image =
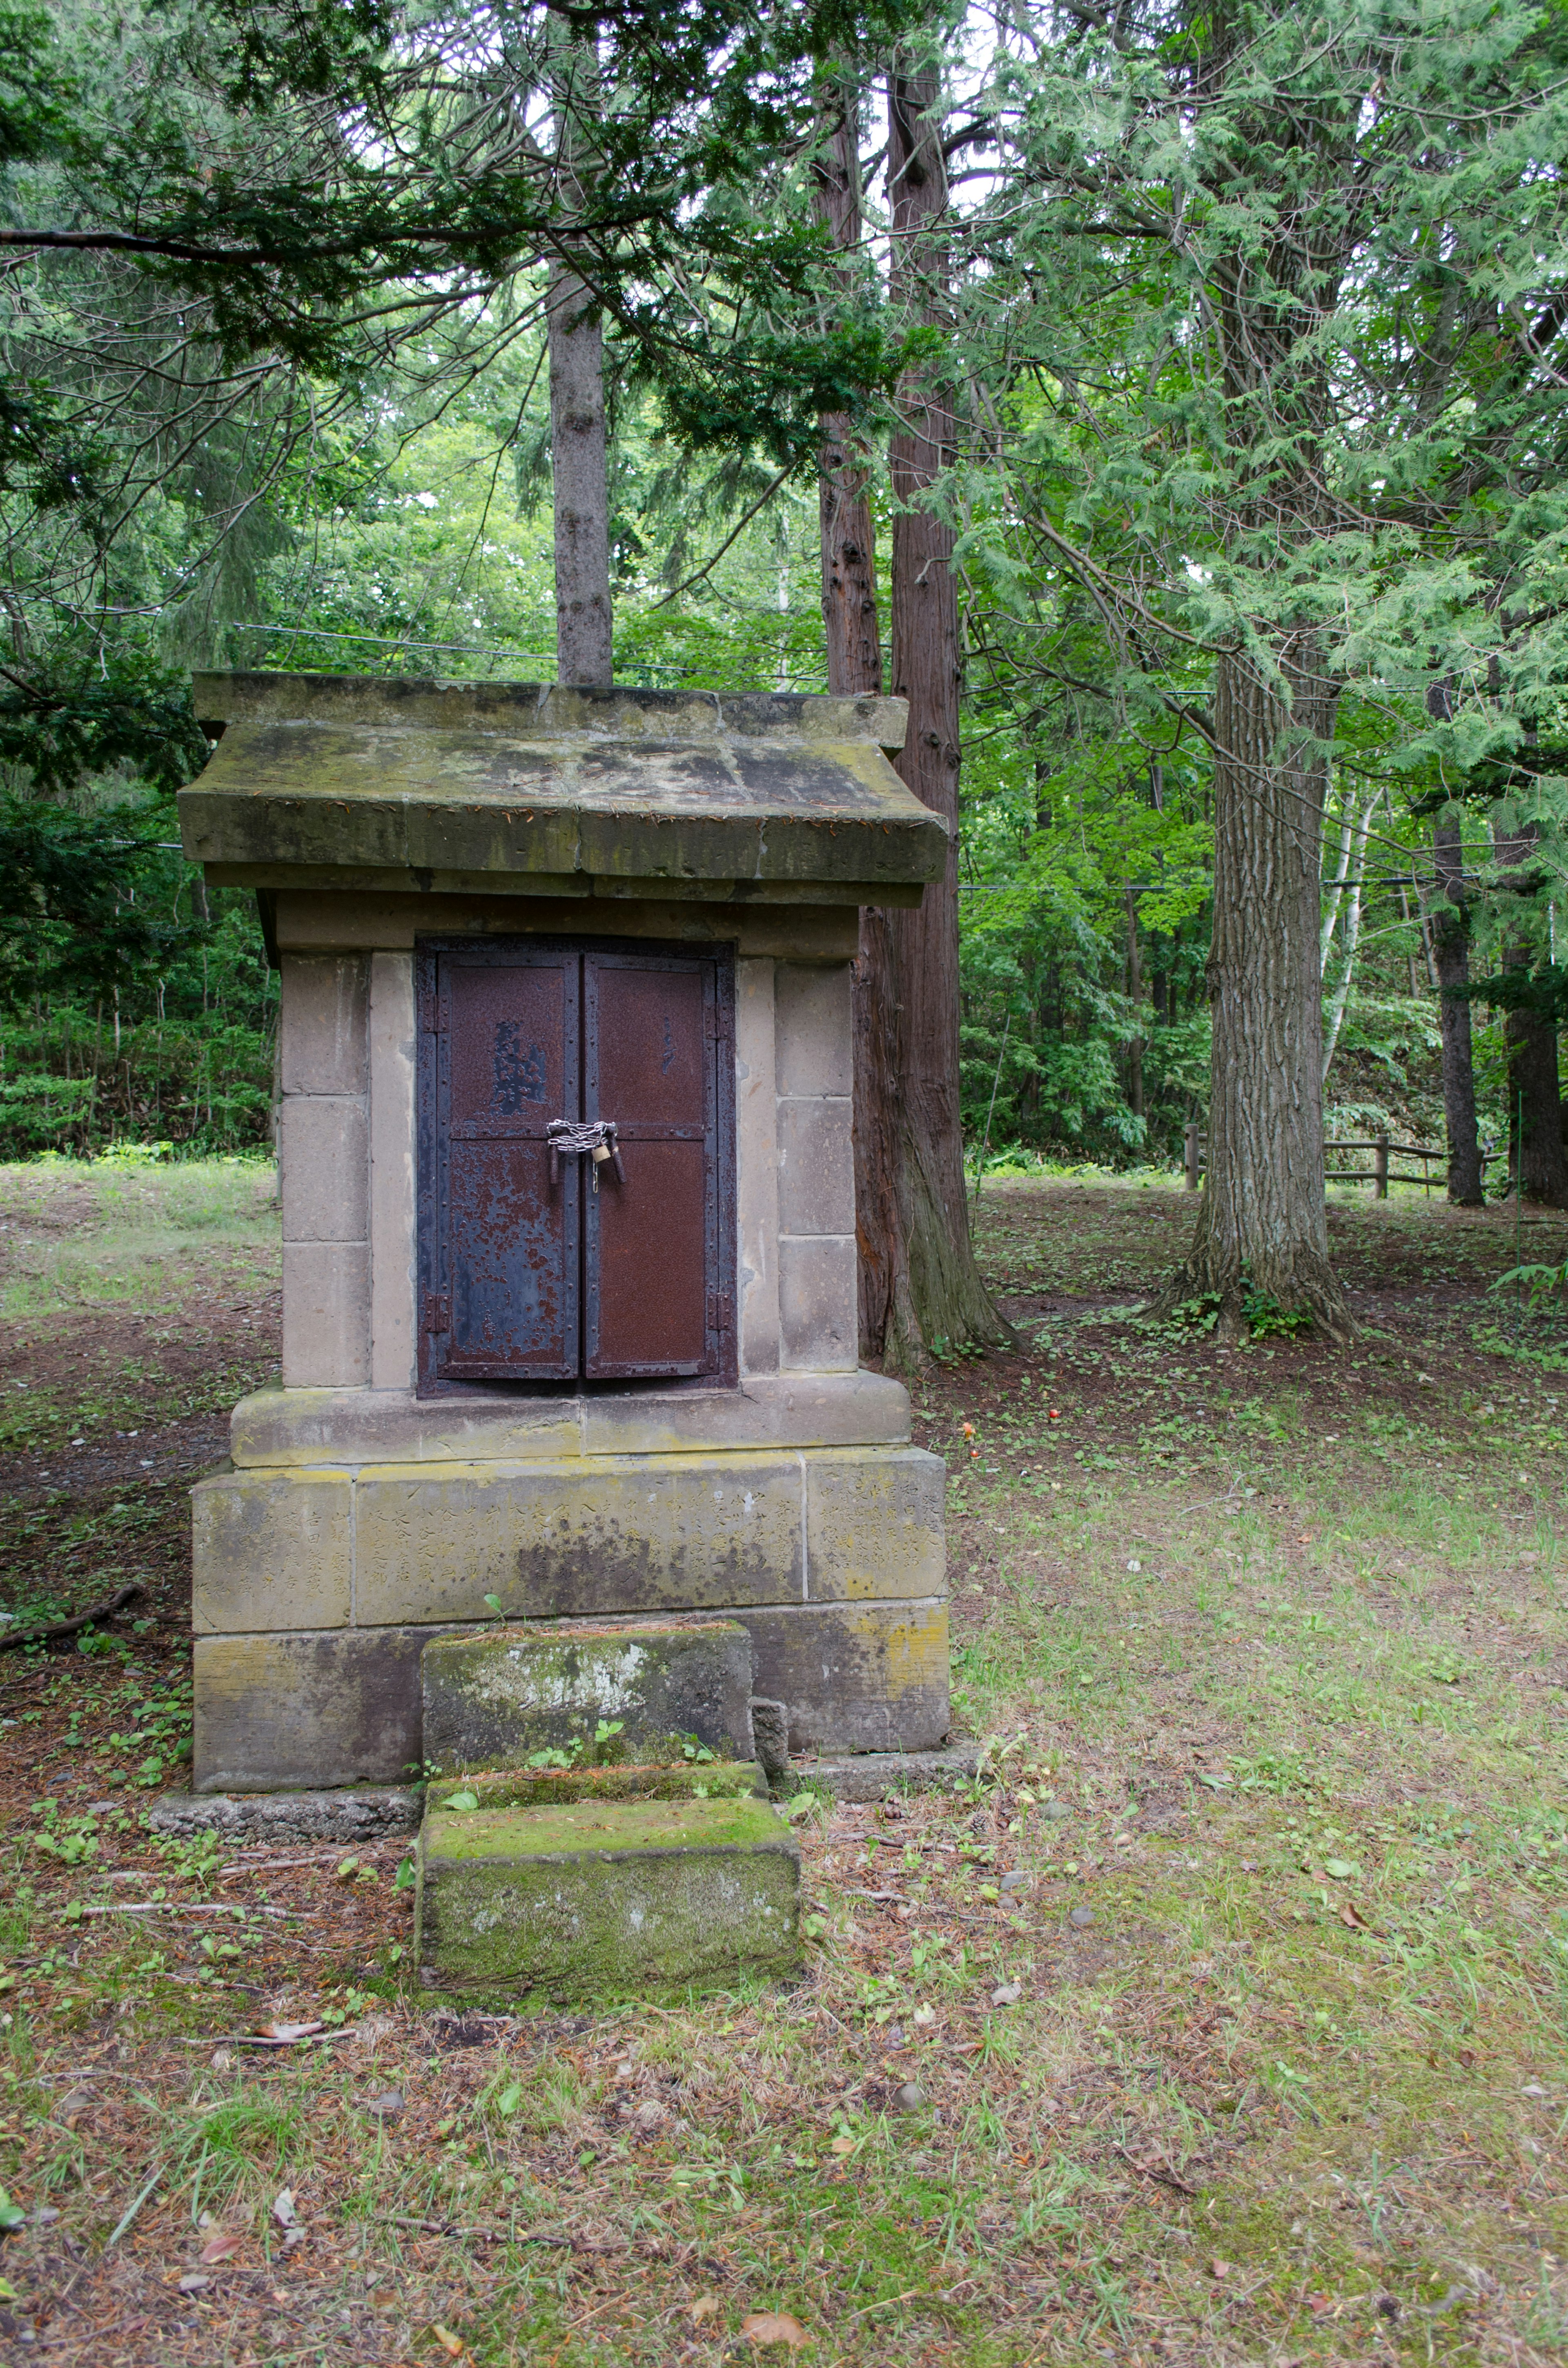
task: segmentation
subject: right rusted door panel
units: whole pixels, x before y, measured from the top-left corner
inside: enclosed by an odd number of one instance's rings
[[[596,1193],[589,1185],[585,1209],[585,1373],[594,1379],[705,1373],[718,1370],[713,1281],[716,1269],[718,1199],[716,1104],[717,966],[711,960],[589,951],[584,958],[584,1115],[615,1121],[625,1182],[602,1167]]]

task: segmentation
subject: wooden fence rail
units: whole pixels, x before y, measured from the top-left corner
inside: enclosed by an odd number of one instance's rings
[[[1428,1191],[1447,1179],[1431,1175],[1430,1162],[1448,1163],[1448,1150],[1397,1144],[1384,1134],[1368,1140],[1324,1140],[1324,1154],[1372,1153],[1374,1163],[1370,1168],[1325,1168],[1325,1181],[1369,1181],[1374,1184],[1376,1199],[1386,1199],[1391,1181],[1416,1185]],[[1184,1162],[1186,1189],[1198,1191],[1206,1160],[1207,1137],[1195,1122],[1185,1129]],[[1418,1175],[1396,1173],[1390,1167],[1391,1157],[1406,1157],[1427,1163]],[[1483,1167],[1508,1157],[1506,1149],[1483,1154]]]

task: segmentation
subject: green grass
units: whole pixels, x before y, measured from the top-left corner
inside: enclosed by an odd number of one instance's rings
[[[186,1294],[193,1258],[253,1269],[258,1276],[275,1272],[278,1227],[275,1170],[270,1162],[238,1156],[141,1167],[62,1159],[0,1166],[0,1220],[17,1244],[0,1286],[0,1320],[17,1323],[108,1307],[154,1309]]]
[[[1336,1256],[1376,1316],[1348,1354],[1272,1341],[1234,1352],[1103,1309],[1133,1300],[1181,1247],[1192,1206],[1176,1190],[987,1182],[982,1247],[1008,1291],[1061,1298],[1020,1357],[960,1361],[918,1392],[917,1435],[949,1457],[956,1701],[991,1747],[985,1779],[961,1794],[803,1816],[808,1978],[631,2012],[529,2016],[446,2039],[406,1975],[409,1907],[388,1851],[372,1873],[233,1867],[212,1850],[154,1850],[136,1827],[137,1769],[181,1746],[187,1698],[163,1670],[81,1656],[30,1676],[28,1748],[9,1804],[0,2060],[0,2185],[63,2216],[8,2238],[6,2271],[41,2331],[83,2248],[75,2302],[106,2323],[140,2312],[145,2357],[199,2362],[441,2362],[440,2326],[483,2367],[644,2368],[749,2357],[748,2313],[790,2313],[824,2368],[1138,2368],[1366,2362],[1545,2368],[1568,2339],[1568,1702],[1563,1395],[1552,1373],[1479,1342],[1489,1282],[1513,1258],[1509,1212],[1456,1224],[1438,1208],[1335,1211]],[[309,2053],[248,2056],[224,2041],[268,2015],[357,2021],[360,2035]],[[241,2250],[190,2300],[175,2279],[196,2267],[207,2212],[241,2232]],[[99,2101],[72,2131],[62,2103],[95,2065]],[[140,1929],[85,1910],[131,1896],[155,1907]],[[290,2250],[272,2206],[287,2185],[307,2236]],[[188,1273],[217,1274],[231,1251],[216,1227]],[[111,2256],[106,2238],[156,2169],[159,2180]],[[80,1769],[81,1791],[46,1812],[41,1790]]]

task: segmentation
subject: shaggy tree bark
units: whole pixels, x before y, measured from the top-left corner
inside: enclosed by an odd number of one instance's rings
[[[1203,1199],[1191,1252],[1163,1296],[1167,1307],[1202,1296],[1219,1299],[1221,1331],[1237,1334],[1249,1285],[1286,1310],[1305,1312],[1331,1339],[1346,1339],[1354,1326],[1328,1256],[1323,1151],[1321,973],[1319,946],[1324,764],[1312,745],[1332,735],[1335,696],[1309,632],[1294,637],[1278,652],[1289,708],[1245,649],[1227,648],[1218,657],[1213,706],[1215,838],[1212,939],[1207,975],[1214,1024],[1208,1159]]]
[[[1471,1207],[1483,1204],[1483,1188],[1476,1115],[1469,987],[1470,919],[1464,884],[1462,837],[1460,809],[1451,806],[1439,811],[1434,820],[1434,869],[1440,902],[1430,915],[1430,941],[1438,984],[1442,1078],[1449,1156],[1448,1192],[1450,1202]]]
[[[992,1304],[973,1258],[963,1166],[960,1085],[957,849],[960,662],[951,530],[920,503],[949,455],[952,425],[945,395],[924,378],[912,378],[900,388],[901,427],[889,450],[895,508],[892,556],[892,689],[909,702],[908,732],[896,768],[914,793],[949,822],[953,834],[945,878],[928,887],[918,910],[868,911],[863,921],[857,997],[857,1167],[862,1352],[907,1370],[937,1346],[1011,1344],[1016,1337]],[[932,318],[939,307],[946,261],[938,225],[949,201],[936,69],[902,63],[889,76],[889,164],[894,290],[910,310]]]
[[[602,322],[592,290],[559,258],[550,269],[546,301],[553,487],[553,526],[558,678],[563,685],[608,685],[613,681],[613,646],[608,552],[608,504]],[[591,46],[570,39],[562,29],[556,78],[558,154],[562,191],[569,204],[577,193],[571,155],[596,71]]]
[[[1512,1175],[1515,1190],[1527,1201],[1554,1207],[1568,1205],[1568,1167],[1563,1148],[1556,1021],[1526,1006],[1508,1011],[1505,1028]],[[1515,833],[1494,835],[1494,861],[1513,877],[1505,882],[1522,897],[1535,893],[1540,882],[1531,868],[1538,835],[1535,824],[1527,824]],[[1503,970],[1529,973],[1533,953],[1528,942],[1517,939],[1504,943]]]

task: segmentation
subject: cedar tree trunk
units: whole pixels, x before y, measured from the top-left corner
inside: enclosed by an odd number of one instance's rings
[[[1442,1077],[1449,1157],[1448,1191],[1450,1203],[1481,1206],[1483,1191],[1476,1114],[1469,986],[1470,917],[1464,887],[1462,836],[1460,810],[1452,806],[1438,812],[1434,820],[1434,862],[1437,890],[1441,900],[1430,916],[1430,941],[1438,983]]]
[[[857,1015],[857,1171],[862,1349],[898,1369],[915,1366],[930,1349],[1012,1344],[1015,1335],[992,1304],[974,1261],[970,1234],[960,1123],[957,882],[960,662],[951,530],[919,502],[939,475],[951,445],[950,413],[944,394],[923,377],[900,387],[901,427],[889,450],[895,507],[892,555],[892,690],[909,702],[908,732],[896,767],[909,789],[953,827],[945,878],[926,888],[920,908],[868,911],[863,918]],[[889,163],[894,289],[909,311],[937,318],[947,268],[939,224],[948,202],[937,71],[923,66],[889,74]]]
[[[609,685],[614,678],[608,547],[608,506],[602,321],[592,291],[559,257],[551,265],[546,302],[551,436],[558,679],[562,685]],[[558,152],[562,189],[569,201],[577,194],[571,159],[582,115],[592,101],[596,61],[590,44],[562,38],[556,77]]]
[[[1354,1327],[1328,1256],[1323,1149],[1320,910],[1324,767],[1311,744],[1331,737],[1335,700],[1310,634],[1301,633],[1279,650],[1280,671],[1291,695],[1288,709],[1245,649],[1226,648],[1218,658],[1213,712],[1215,839],[1212,939],[1207,972],[1213,1026],[1207,1173],[1196,1235],[1187,1260],[1162,1295],[1167,1308],[1202,1295],[1219,1298],[1221,1332],[1235,1336],[1249,1287],[1288,1311],[1302,1311],[1331,1339],[1346,1339]]]
[[[1568,1170],[1562,1142],[1556,1020],[1524,1006],[1507,1012],[1505,1031],[1512,1171],[1515,1190],[1527,1201],[1554,1207],[1568,1205]],[[1539,833],[1531,822],[1514,833],[1494,835],[1494,860],[1513,873],[1509,884],[1520,897],[1534,893],[1540,882],[1530,865]],[[1533,962],[1529,944],[1515,939],[1504,945],[1504,972],[1529,972]]]
[[[822,570],[822,595],[830,691],[837,695],[881,694],[882,675],[867,455],[848,414],[831,413],[822,416],[819,488]],[[826,91],[823,109],[823,142],[813,170],[813,209],[837,253],[852,255],[859,248],[862,228],[858,97],[853,88],[839,82]]]

